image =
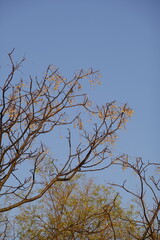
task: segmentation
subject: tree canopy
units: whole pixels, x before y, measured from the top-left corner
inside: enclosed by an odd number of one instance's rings
[[[14,49],[8,55],[10,63],[10,71],[0,82],[0,211],[1,217],[0,224],[1,228],[0,235],[4,240],[9,239],[9,235],[16,229],[15,238],[18,232],[20,239],[123,239],[154,240],[159,238],[160,222],[159,216],[160,204],[159,198],[160,186],[159,172],[160,163],[152,161],[145,161],[139,157],[133,158],[124,153],[114,157],[113,150],[113,145],[116,141],[120,130],[125,129],[127,122],[134,112],[126,103],[120,105],[115,100],[99,106],[93,103],[88,96],[89,86],[100,84],[100,73],[91,69],[87,71],[81,70],[74,74],[73,79],[68,79],[62,76],[56,67],[49,65],[41,78],[29,76],[27,80],[22,79],[19,71],[25,59],[16,62],[13,57]],[[111,169],[127,178],[121,182],[116,182],[113,175],[113,181],[105,185],[97,185],[91,181],[82,182],[80,174],[90,171],[110,170]],[[23,210],[14,220],[15,225],[11,226],[8,212],[19,207]],[[132,202],[128,207],[123,207],[123,190]],[[56,152],[58,146],[61,152],[61,157],[57,159],[51,152]],[[58,128],[66,138],[59,142]],[[46,146],[48,141],[53,142],[52,151]],[[131,184],[133,177],[135,185]]]
[[[18,238],[21,239],[60,239],[83,239],[98,240],[114,239],[124,239],[129,239],[129,236],[134,232],[138,237],[138,232],[140,232],[140,228],[137,228],[135,222],[133,221],[136,216],[133,210],[133,206],[131,204],[127,209],[123,209],[120,205],[121,202],[118,194],[115,193],[111,187],[95,184],[93,180],[84,178],[83,176],[78,176],[69,182],[61,183],[56,183],[53,188],[52,186],[40,201],[27,207],[27,209],[23,207],[21,212],[16,219],[16,225],[19,229],[15,232],[19,232]]]

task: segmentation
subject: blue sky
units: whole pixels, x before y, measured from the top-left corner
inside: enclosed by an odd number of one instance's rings
[[[89,94],[95,103],[101,104],[109,101],[116,100],[122,103],[127,102],[135,111],[133,118],[128,124],[127,130],[120,134],[120,138],[116,146],[116,153],[127,153],[131,156],[141,156],[146,161],[160,161],[160,93],[160,1],[158,0],[66,0],[0,0],[0,65],[6,68],[7,54],[12,48],[16,49],[15,54],[15,58],[26,57],[26,62],[23,68],[22,74],[24,78],[27,78],[27,74],[41,75],[49,64],[53,64],[57,66],[64,76],[73,76],[74,72],[82,68],[87,69],[92,66],[95,70],[99,69],[103,77],[101,86],[90,91]],[[0,81],[3,81],[2,76],[0,76]]]

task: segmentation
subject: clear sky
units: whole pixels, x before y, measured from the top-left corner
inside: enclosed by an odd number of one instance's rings
[[[74,72],[82,68],[87,69],[92,66],[95,70],[99,69],[102,74],[102,86],[96,88],[89,93],[94,102],[101,104],[109,101],[116,100],[122,103],[126,102],[136,111],[127,128],[128,131],[120,134],[120,138],[116,146],[117,153],[127,153],[131,156],[141,156],[146,161],[160,161],[160,51],[160,0],[26,0],[0,0],[0,64],[2,67],[6,66],[7,53],[13,48],[16,48],[15,55],[18,58],[25,56],[27,60],[22,73],[25,79],[28,73],[41,75],[49,64],[55,64],[64,75],[73,76]],[[0,81],[3,81],[1,74]]]

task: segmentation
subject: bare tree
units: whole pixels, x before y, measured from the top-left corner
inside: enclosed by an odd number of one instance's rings
[[[28,82],[23,80],[17,81],[15,75],[20,68],[25,59],[23,59],[17,63],[13,59],[13,51],[8,54],[11,65],[11,69],[6,80],[1,80],[0,119],[0,195],[1,201],[0,208],[0,212],[5,212],[17,207],[25,203],[33,201],[39,198],[57,181],[68,181],[78,172],[101,170],[109,166],[118,159],[123,159],[123,155],[115,159],[111,156],[112,152],[112,145],[116,139],[118,130],[125,127],[126,122],[133,112],[125,103],[123,106],[117,106],[116,101],[108,103],[101,107],[93,106],[89,100],[86,93],[83,92],[83,82],[88,80],[92,85],[99,81],[99,72],[93,72],[92,68],[88,72],[80,71],[74,75],[73,79],[69,80],[60,75],[57,68],[50,65],[41,80],[30,76]],[[68,128],[68,134],[67,138],[68,144],[68,152],[65,162],[57,161],[53,160],[53,169],[47,173],[52,177],[42,189],[39,172],[40,165],[45,164],[45,160],[48,155],[47,149],[41,136],[45,134],[45,143],[48,132],[54,134],[56,128]],[[75,139],[72,138],[74,127],[79,129],[83,143],[78,142],[75,147]],[[87,116],[92,116],[92,130],[88,131],[87,125],[85,130]],[[59,147],[63,148],[63,144]],[[56,147],[54,142],[54,149]]]
[[[115,164],[120,166],[124,170],[126,171],[128,177],[128,174],[134,178],[134,183],[129,180],[132,180],[127,177],[125,181],[121,184],[115,183],[111,183],[112,186],[121,188],[122,189],[129,194],[130,198],[134,200],[135,210],[137,214],[136,219],[131,220],[141,229],[141,234],[135,236],[134,232],[130,232],[130,236],[134,237],[134,239],[143,240],[147,239],[154,240],[159,239],[159,232],[160,230],[158,214],[160,210],[160,198],[159,200],[160,192],[160,180],[159,175],[160,163],[154,162],[145,162],[139,157],[132,161],[131,158],[121,159]],[[127,217],[125,220],[123,221],[128,221]]]

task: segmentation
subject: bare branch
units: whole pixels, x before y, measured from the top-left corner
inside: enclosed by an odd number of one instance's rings
[[[88,72],[80,71],[70,80],[65,79],[58,71],[58,69],[50,65],[41,80],[29,76],[29,81],[26,82],[21,79],[18,83],[14,78],[16,72],[24,61],[23,59],[17,63],[13,60],[14,50],[8,54],[11,65],[11,71],[1,87],[0,112],[0,192],[1,202],[5,202],[5,196],[9,197],[13,201],[8,201],[8,205],[5,204],[0,206],[0,212],[4,212],[17,207],[25,203],[33,201],[40,198],[52,185],[58,181],[67,181],[73,178],[78,172],[95,171],[107,168],[117,160],[112,157],[112,146],[116,140],[118,131],[125,126],[127,121],[131,116],[133,111],[125,104],[119,107],[116,102],[108,103],[101,107],[92,106],[91,103],[83,89],[83,81],[88,81],[92,84],[99,83],[99,73],[90,69]],[[68,134],[67,138],[68,144],[68,152],[65,162],[56,161],[52,157],[53,171],[47,174],[53,177],[48,181],[46,186],[42,189],[41,181],[40,166],[45,165],[45,160],[49,154],[45,142],[41,140],[43,134],[46,140],[48,133],[55,134],[57,128],[62,128],[64,132],[68,127]],[[75,136],[75,129],[83,140],[83,144],[78,142]],[[92,125],[86,120],[92,116]],[[25,170],[25,173],[20,173]],[[63,142],[61,147],[63,148]]]

